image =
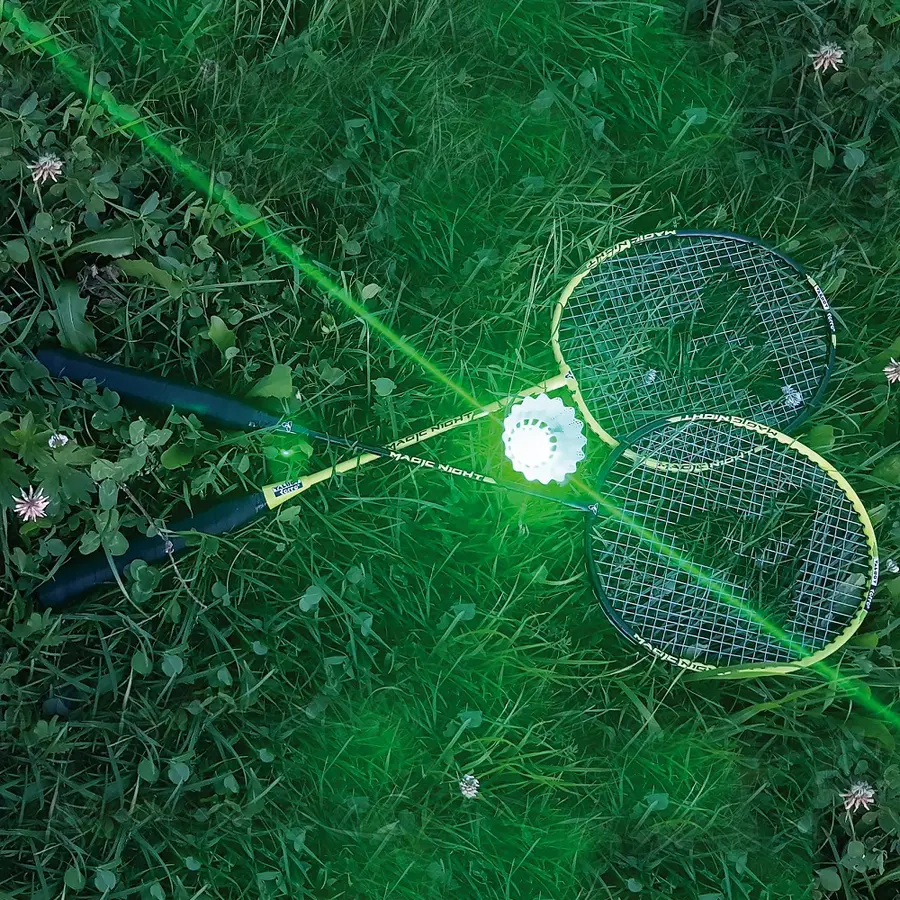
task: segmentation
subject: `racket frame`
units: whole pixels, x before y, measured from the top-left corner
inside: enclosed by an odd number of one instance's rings
[[[568,301],[583,279],[603,263],[636,246],[659,239],[677,237],[726,238],[766,250],[790,266],[811,288],[822,310],[823,336],[828,348],[828,356],[824,371],[814,394],[800,409],[797,416],[786,426],[786,430],[794,430],[806,420],[822,401],[835,362],[837,341],[835,319],[829,303],[818,283],[792,258],[756,239],[735,233],[706,230],[665,230],[623,240],[604,250],[588,261],[568,283],[556,303],[552,317],[550,339],[553,353],[572,396],[590,428],[609,446],[614,447],[620,442],[602,426],[588,408],[579,389],[577,377],[565,359],[559,342],[560,326]],[[686,410],[688,414],[702,410]]]
[[[860,591],[860,603],[850,622],[826,645],[807,657],[782,663],[750,663],[728,666],[717,666],[674,655],[648,641],[623,619],[615,609],[603,583],[598,567],[594,563],[593,517],[586,517],[585,538],[585,557],[589,580],[605,614],[619,633],[651,655],[690,672],[722,679],[786,674],[816,666],[846,643],[857,631],[871,606],[879,577],[879,560],[875,532],[867,511],[859,496],[843,475],[823,457],[799,441],[772,428],[741,417],[706,413],[672,415],[639,428],[616,447],[604,463],[598,475],[598,493],[602,493],[604,484],[621,456],[636,459],[632,446],[644,436],[669,424],[696,421],[726,422],[772,439],[798,453],[816,465],[835,482],[849,500],[862,528],[868,552],[868,570],[865,582]],[[709,464],[696,465],[674,463],[681,471],[709,469]],[[665,468],[670,464],[653,460],[652,465]],[[758,452],[766,452],[766,444],[759,444]],[[725,460],[730,463],[737,459],[733,455]]]

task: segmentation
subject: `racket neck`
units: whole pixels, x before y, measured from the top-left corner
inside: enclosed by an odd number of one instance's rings
[[[351,439],[298,427],[295,431],[313,440],[348,449],[358,454],[367,454],[404,463],[413,467],[432,469],[459,477],[490,484],[500,484],[495,479],[480,473],[441,463],[434,460],[411,455],[403,451],[403,446],[410,442],[402,440],[384,447],[370,444]]]
[[[379,457],[408,463],[414,466],[421,466],[432,467],[429,463],[433,462],[401,452],[395,445],[381,446],[373,445],[350,438],[346,438],[304,428],[300,426],[292,426],[292,430],[297,433],[316,441],[347,449],[358,454],[371,454]],[[487,476],[477,476],[476,480],[485,480]],[[460,470],[451,474],[465,473],[465,470]],[[475,476],[476,472],[469,475]],[[438,463],[434,463],[435,468]]]

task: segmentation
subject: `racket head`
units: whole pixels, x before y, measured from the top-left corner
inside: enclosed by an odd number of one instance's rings
[[[876,537],[864,504],[843,476],[818,453],[774,429],[733,416],[700,414],[675,416],[641,429],[614,450],[600,474],[598,516],[587,516],[586,554],[589,577],[604,610],[618,631],[651,654],[685,669],[723,677],[782,674],[818,664],[855,634],[870,607],[879,576]]]
[[[751,419],[787,433],[797,428],[822,400],[837,352],[835,322],[828,301],[818,284],[793,259],[751,238],[726,232],[674,230],[647,234],[621,242],[595,256],[570,280],[556,304],[551,325],[551,342],[558,364],[587,423],[607,443],[614,447],[622,437],[653,421],[678,413],[708,411]]]

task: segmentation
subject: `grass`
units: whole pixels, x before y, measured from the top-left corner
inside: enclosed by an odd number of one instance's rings
[[[58,336],[65,312],[74,311],[74,338],[103,356],[243,395],[285,364],[291,389],[273,398],[316,426],[386,441],[462,410],[460,398],[397,350],[148,150],[96,103],[104,85],[263,219],[457,383],[484,400],[537,381],[554,368],[545,338],[551,301],[584,259],[623,236],[668,227],[713,227],[758,235],[802,261],[817,277],[840,315],[839,362],[832,389],[806,436],[851,479],[874,515],[884,558],[897,555],[898,407],[880,369],[898,352],[897,106],[898,17],[888,2],[718,4],[511,2],[138,2],[120,5],[67,0],[24,8],[70,48],[94,86],[85,101],[35,43],[5,26],[0,129],[4,299],[0,314],[0,496],[3,561],[0,888],[5,896],[418,898],[890,898],[897,892],[900,789],[893,724],[857,699],[896,703],[897,582],[886,579],[862,632],[838,658],[842,684],[807,675],[728,685],[689,680],[625,647],[591,599],[583,572],[581,528],[569,512],[381,465],[315,491],[259,526],[202,542],[173,569],[145,570],[66,615],[35,614],[29,596],[67,548],[92,547],[223,492],[318,469],[328,454],[282,456],[283,439],[228,435],[172,415],[167,422],[43,379],[22,353]],[[441,438],[433,452],[470,469],[503,471],[495,434],[487,423]],[[23,527],[8,509],[23,480],[44,485],[54,498],[48,519]],[[54,147],[66,161],[66,183],[32,192],[24,164]],[[112,261],[83,244],[104,222],[129,222],[134,232]],[[829,38],[849,49],[844,72],[818,79],[805,54]],[[847,819],[837,795],[858,779],[876,786],[879,811]],[[122,265],[120,281],[83,286],[84,310],[63,287],[92,263]],[[463,801],[456,781],[470,771],[482,781],[478,800]],[[74,437],[61,459],[43,448],[55,429]]]

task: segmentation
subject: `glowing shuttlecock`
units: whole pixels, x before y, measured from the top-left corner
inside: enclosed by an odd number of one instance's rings
[[[561,482],[576,469],[578,463],[583,459],[586,442],[582,422],[576,418],[574,411],[557,398],[549,398],[545,393],[534,397],[528,397],[514,406],[504,421],[503,439],[506,453],[516,471],[520,472],[529,480],[548,484],[551,480]]]

